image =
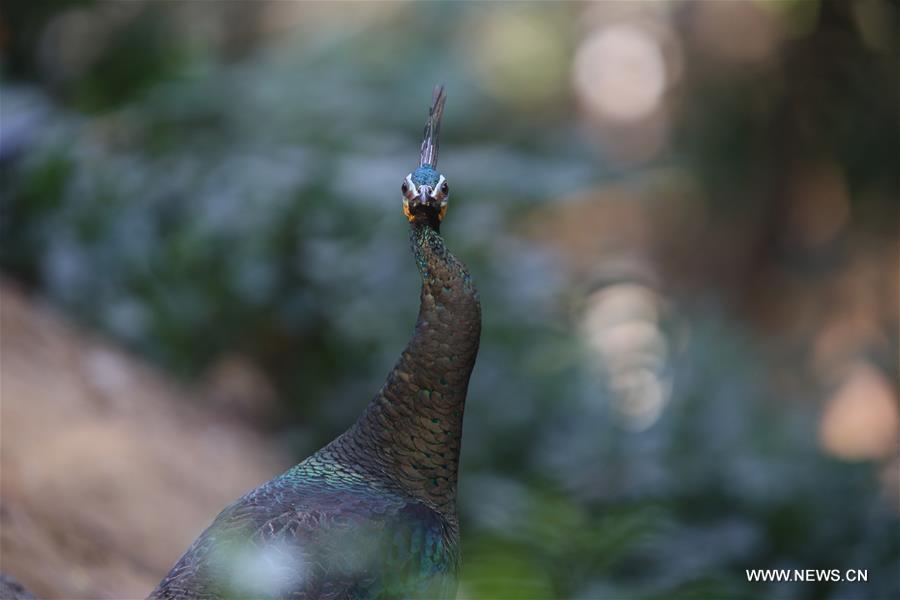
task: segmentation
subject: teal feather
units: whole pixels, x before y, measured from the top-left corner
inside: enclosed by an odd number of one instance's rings
[[[436,187],[440,177],[440,173],[431,165],[426,164],[420,166],[414,170],[411,177],[413,182],[418,187],[426,185],[433,189]]]

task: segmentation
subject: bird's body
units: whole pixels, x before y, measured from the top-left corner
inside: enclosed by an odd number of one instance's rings
[[[419,315],[412,338],[375,398],[349,430],[289,471],[255,489],[225,509],[187,551],[150,596],[154,599],[221,598],[248,596],[282,598],[447,598],[455,596],[459,533],[455,502],[464,399],[479,344],[480,310],[477,293],[464,266],[447,249],[438,231],[449,189],[436,177],[437,131],[444,97],[441,89],[432,106],[422,151],[423,163],[404,183],[404,210],[411,223],[411,245],[422,280]]]
[[[458,532],[439,513],[400,490],[383,487],[352,471],[342,472],[330,457],[317,455],[248,494],[223,511],[206,532],[194,543],[151,597],[207,599],[250,596],[305,599],[310,598],[444,598],[453,596]]]

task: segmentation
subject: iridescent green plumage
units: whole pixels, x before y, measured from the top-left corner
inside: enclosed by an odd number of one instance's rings
[[[480,333],[480,308],[476,290],[464,266],[450,253],[439,233],[440,207],[424,203],[410,213],[412,250],[422,279],[419,314],[412,337],[385,382],[355,424],[342,435],[298,465],[256,489],[226,508],[197,540],[155,590],[150,598],[219,598],[248,596],[282,598],[450,598],[455,596],[459,533],[455,502],[462,423],[467,386],[476,357]],[[443,104],[443,90],[436,94],[425,132],[431,171],[435,171],[438,126]]]

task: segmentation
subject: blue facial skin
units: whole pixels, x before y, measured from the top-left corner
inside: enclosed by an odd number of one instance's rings
[[[413,172],[411,177],[414,184],[418,187],[425,185],[429,186],[433,190],[439,181],[440,175],[431,165],[422,165]]]

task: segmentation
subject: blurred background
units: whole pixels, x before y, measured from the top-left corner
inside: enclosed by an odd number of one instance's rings
[[[483,340],[468,398],[459,501],[464,539],[460,598],[886,598],[900,595],[900,412],[898,408],[898,8],[885,0],[515,4],[511,3],[79,2],[4,3],[1,25],[0,169],[2,173],[2,568],[47,598],[142,598],[225,503],[317,449],[349,425],[377,389],[413,329],[419,288],[400,205],[400,181],[414,166],[432,86],[442,81],[449,89],[440,166],[454,188],[444,236],[478,281],[484,312]],[[869,583],[747,583],[745,568],[868,569]]]

